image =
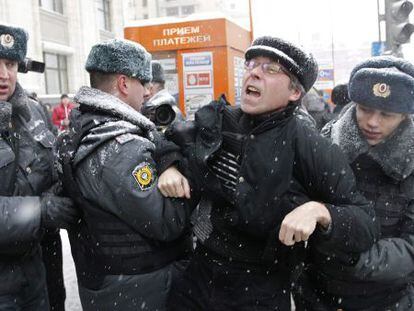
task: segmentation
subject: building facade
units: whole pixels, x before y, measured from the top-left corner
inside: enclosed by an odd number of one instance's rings
[[[42,74],[30,72],[26,74],[19,74],[19,80],[25,88],[38,94],[41,100],[47,103],[57,103],[62,93],[74,94],[80,86],[89,84],[88,76],[84,68],[85,61],[92,45],[98,42],[117,37],[123,38],[124,16],[123,1],[114,0],[0,0],[0,23],[22,27],[27,30],[29,37],[27,57],[37,61],[45,62],[45,72]]]
[[[126,23],[137,20],[149,19],[161,17],[186,17],[192,14],[219,12],[224,14],[230,17],[240,25],[245,28],[249,28],[249,24],[248,0],[212,0],[208,1],[204,0],[124,0],[125,16]]]

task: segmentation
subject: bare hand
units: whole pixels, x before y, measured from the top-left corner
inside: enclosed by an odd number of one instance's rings
[[[330,213],[324,205],[318,202],[311,201],[297,207],[293,211],[286,215],[282,222],[279,234],[279,240],[284,244],[288,246],[293,246],[296,242],[307,241],[310,236],[314,231],[318,223],[325,227],[329,225],[331,221]]]
[[[190,198],[190,187],[187,179],[173,166],[165,170],[160,176],[158,180],[158,188],[162,194],[166,197]]]

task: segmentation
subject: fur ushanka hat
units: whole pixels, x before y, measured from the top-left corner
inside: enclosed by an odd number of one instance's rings
[[[129,77],[135,78],[144,83],[152,81],[151,66],[151,56],[144,47],[137,43],[127,40],[113,39],[108,41],[94,45],[89,54],[85,67],[88,72],[93,72],[114,73],[123,74]]]
[[[351,73],[349,84],[349,95],[351,100],[356,103],[376,109],[398,113],[406,113],[410,114],[414,113],[414,66],[409,62],[403,59],[390,56],[381,56],[371,58],[357,65]]]
[[[9,59],[21,62],[25,59],[27,51],[27,45],[28,35],[26,31],[22,28],[3,25],[0,25],[0,58]]]

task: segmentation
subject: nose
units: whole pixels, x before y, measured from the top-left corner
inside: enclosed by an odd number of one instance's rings
[[[259,79],[263,74],[263,70],[261,65],[259,65],[255,67],[249,71],[248,72],[250,76],[256,79]]]
[[[144,89],[144,99],[148,99],[150,95],[150,88],[149,86],[145,86]]]
[[[2,62],[0,62],[0,79],[7,79],[8,77],[8,73],[6,65]]]
[[[381,119],[380,115],[378,113],[374,113],[369,116],[368,121],[367,123],[370,128],[377,128],[379,126]]]

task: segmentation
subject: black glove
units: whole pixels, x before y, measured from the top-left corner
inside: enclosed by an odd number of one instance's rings
[[[167,139],[172,141],[182,148],[184,148],[191,144],[194,144],[196,136],[196,131],[197,131],[195,123],[192,121],[175,121],[169,126],[165,132],[165,136]]]
[[[74,205],[71,199],[65,197],[61,197],[53,195],[44,195],[41,199],[41,214],[42,226],[48,229],[57,228],[69,229],[73,225],[77,223],[80,217],[80,212]]]

